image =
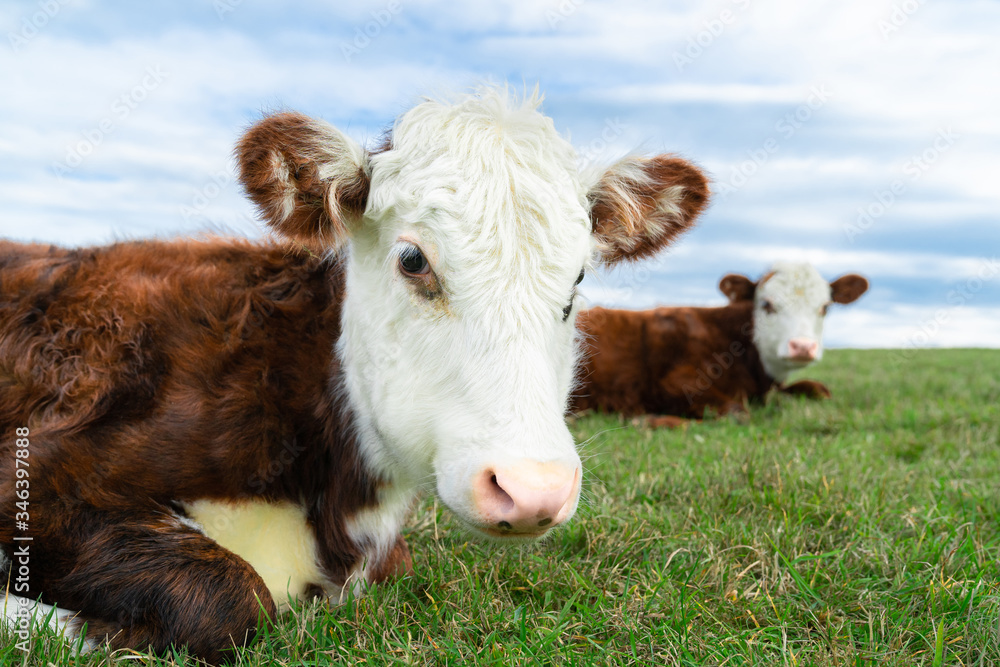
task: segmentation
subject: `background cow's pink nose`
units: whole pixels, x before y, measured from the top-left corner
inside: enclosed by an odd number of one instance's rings
[[[579,468],[555,462],[540,462],[528,459],[523,459],[507,466],[490,468],[481,472],[472,485],[475,504],[483,520],[493,528],[503,532],[539,534],[566,520],[573,508],[579,489]]]
[[[817,341],[807,338],[796,338],[789,340],[789,357],[796,360],[809,361],[815,360],[817,355],[819,345]]]

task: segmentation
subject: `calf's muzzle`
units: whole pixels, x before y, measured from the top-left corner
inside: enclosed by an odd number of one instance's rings
[[[817,341],[807,338],[794,338],[789,340],[788,353],[788,357],[793,360],[800,361],[813,361],[816,359],[819,346]]]
[[[490,466],[480,471],[473,482],[472,490],[474,506],[482,522],[481,529],[492,535],[502,537],[529,537],[538,536],[569,518],[575,507],[580,487],[580,467],[553,461],[541,462],[526,458],[504,466]]]

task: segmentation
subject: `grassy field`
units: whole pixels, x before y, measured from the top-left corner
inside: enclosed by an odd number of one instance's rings
[[[585,502],[573,523],[540,545],[499,550],[473,542],[431,498],[420,507],[407,531],[417,574],[332,610],[315,604],[286,619],[262,645],[237,657],[240,665],[411,664],[863,665],[1000,665],[1000,351],[952,350],[914,352],[835,350],[806,376],[827,382],[835,399],[820,403],[783,398],[755,411],[744,423],[726,419],[675,431],[648,431],[624,425],[614,416],[588,416],[573,424],[586,459]],[[111,662],[105,654],[72,659],[72,650],[42,637],[27,658],[11,645],[0,650],[4,664],[104,665]],[[139,658],[125,664],[185,664],[182,655],[174,661]]]

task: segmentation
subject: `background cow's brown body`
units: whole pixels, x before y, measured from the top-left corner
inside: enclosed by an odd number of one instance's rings
[[[644,311],[635,311],[594,308],[582,312],[577,321],[588,340],[585,357],[579,372],[580,384],[574,394],[573,409],[578,411],[590,409],[618,412],[631,416],[650,414],[702,418],[708,410],[721,414],[742,410],[747,401],[761,399],[777,383],[765,372],[752,339],[752,300],[717,308],[665,307]]]
[[[27,596],[83,612],[92,636],[118,633],[111,645],[165,648],[177,640],[176,618],[185,618],[192,651],[215,661],[230,639],[254,633],[260,613],[274,613],[274,603],[256,572],[244,561],[177,519],[179,501],[210,498],[308,501],[307,518],[318,536],[320,566],[332,583],[343,584],[365,550],[347,537],[344,520],[375,499],[377,480],[365,475],[340,399],[338,362],[332,351],[339,331],[341,267],[289,246],[213,241],[124,243],[100,249],[78,251],[0,243],[0,434],[0,542],[10,554],[15,524],[14,432],[17,427],[30,428],[31,577]],[[397,563],[385,561],[373,569],[389,572]],[[404,543],[389,558],[406,560]]]

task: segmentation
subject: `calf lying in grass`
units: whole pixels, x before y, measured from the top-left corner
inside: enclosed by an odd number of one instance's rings
[[[786,385],[788,375],[821,359],[823,322],[829,303],[851,304],[869,288],[866,278],[850,273],[828,284],[810,264],[778,263],[756,283],[743,275],[726,275],[719,287],[731,302],[718,308],[665,307],[644,311],[635,311],[594,308],[582,312],[577,322],[588,339],[587,352],[579,372],[580,383],[571,402],[575,412],[591,409],[618,412],[628,416],[649,415],[648,424],[655,426],[675,426],[709,413],[724,414],[746,411],[747,402],[762,401],[770,390],[816,398],[829,397],[830,391],[818,381],[802,380]]]
[[[575,285],[596,256],[609,263],[657,252],[690,226],[707,202],[706,180],[696,168],[676,157],[625,158],[591,183],[580,176],[574,151],[532,99],[518,101],[492,88],[449,104],[426,101],[403,115],[380,150],[367,152],[335,127],[295,113],[275,114],[250,129],[237,149],[242,183],[274,231],[322,250],[314,254],[297,245],[229,240],[140,242],[77,250],[0,242],[0,570],[20,598],[8,601],[7,611],[23,629],[33,599],[60,607],[53,620],[72,638],[85,628],[87,644],[163,652],[180,645],[212,663],[255,638],[261,618],[270,618],[290,599],[330,598],[409,569],[409,552],[399,532],[420,488],[432,491],[473,531],[497,541],[531,541],[570,519],[577,508],[583,470],[564,416],[576,355]]]

